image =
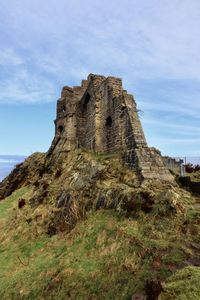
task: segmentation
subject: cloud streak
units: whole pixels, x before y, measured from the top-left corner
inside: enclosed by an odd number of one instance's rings
[[[23,161],[24,161],[25,157],[23,156],[14,156],[4,155],[0,155],[0,181],[2,181],[4,177],[6,177],[12,170],[15,166],[17,164]]]

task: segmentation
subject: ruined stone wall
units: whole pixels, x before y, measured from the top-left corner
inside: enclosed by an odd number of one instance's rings
[[[178,175],[183,176],[185,175],[185,171],[184,160],[179,158],[174,158],[167,156],[166,156],[162,157],[162,158],[165,166],[173,172]]]
[[[81,147],[92,149],[99,152],[105,152],[122,151],[126,149],[131,149],[136,146],[136,143],[146,143],[140,122],[138,117],[135,103],[132,96],[127,94],[123,89],[121,79],[113,77],[106,77],[108,78],[102,77],[95,78],[90,78],[90,83],[83,96],[79,104],[77,135]]]
[[[54,121],[55,125],[55,136],[53,140],[52,144],[48,152],[49,155],[54,152],[54,156],[58,157],[61,152],[73,150],[77,145],[78,141],[77,140],[77,104],[82,96],[87,87],[88,82],[84,79],[81,86],[74,87],[72,88],[67,86],[63,87],[61,94],[61,98],[57,102],[57,111],[56,120]]]
[[[122,149],[122,128],[120,115],[121,111],[122,88],[122,84],[120,79],[114,78],[109,76],[105,81],[104,80],[97,90],[96,97],[97,101],[96,102],[96,151],[103,152],[109,152],[118,151]]]
[[[81,104],[81,108],[80,113],[78,116],[78,130],[77,135],[78,143],[79,147],[80,147],[93,150],[94,145],[95,125],[95,97],[88,92],[87,92]]]
[[[168,181],[172,181],[173,179],[168,170],[164,165],[160,152],[154,148],[148,147],[140,121],[135,101],[132,95],[130,95],[123,89],[121,79],[113,77],[107,77],[90,74],[86,80],[83,80],[81,86],[72,88],[68,87],[64,87],[62,91],[61,96],[57,103],[57,117],[55,121],[55,137],[49,150],[48,154],[53,154],[54,158],[59,156],[64,152],[72,150],[77,147],[99,152],[119,152],[127,164],[135,169],[143,179],[150,179],[157,178]]]
[[[86,89],[83,95],[79,101],[78,103],[77,112],[77,134],[78,146],[86,149],[95,150],[96,143],[95,139],[96,125],[96,90],[97,88],[105,78],[105,77],[101,76],[97,76],[93,77],[91,74],[88,78],[88,84]]]

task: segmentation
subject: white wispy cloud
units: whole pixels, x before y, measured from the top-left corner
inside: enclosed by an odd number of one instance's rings
[[[200,140],[198,140],[195,138],[165,138],[161,139],[160,137],[159,141],[165,144],[189,144],[200,145]]]
[[[25,158],[25,156],[8,155],[0,155],[0,164],[4,164],[8,165],[11,164],[15,164],[24,160]]]
[[[142,121],[145,124],[149,125],[153,125],[157,126],[171,129],[176,130],[180,133],[182,133],[192,135],[199,135],[200,137],[200,129],[198,127],[194,126],[188,126],[183,124],[181,125],[182,124],[171,123],[167,123],[153,119],[146,119]]]
[[[20,55],[17,55],[17,52],[16,54],[13,48],[9,47],[7,48],[0,49],[0,66],[11,66],[16,67],[23,64],[24,62],[24,61]]]
[[[10,164],[17,163],[17,160],[9,159],[4,159],[0,158],[0,164]]]

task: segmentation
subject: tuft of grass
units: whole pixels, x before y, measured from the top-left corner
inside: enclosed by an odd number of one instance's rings
[[[25,187],[14,192],[12,195],[1,201],[0,202],[0,219],[6,218],[8,216],[9,212],[9,210],[15,207],[16,207],[17,200],[21,197],[24,197],[27,192],[28,192],[28,189],[29,188]]]
[[[22,198],[27,198],[29,197],[31,192],[30,188],[26,187],[24,187],[22,188],[17,190],[8,197],[0,202],[0,220],[4,219],[9,216],[10,212],[10,210],[17,207],[18,202],[17,202],[19,198],[24,197]]]
[[[168,264],[177,264],[185,260],[183,259],[186,259],[186,255],[183,250],[182,248],[181,250],[180,244],[178,248],[176,244],[175,243],[175,247],[171,248],[169,252],[165,255],[162,258],[163,263]]]
[[[164,292],[160,295],[159,300],[169,300],[173,299],[178,300],[194,300],[194,299],[198,300],[200,297],[200,271],[199,267],[195,267],[189,266],[191,267],[186,267],[181,270],[177,271],[175,274],[170,277],[169,277],[164,286]]]
[[[198,220],[200,220],[200,210],[197,210],[193,208],[192,208],[188,209],[188,210],[185,217],[185,221],[191,223],[189,222],[194,222]]]
[[[119,158],[119,154],[115,152],[100,153],[96,152],[91,152],[92,157],[93,157],[98,160],[103,161],[107,159],[114,158]]]

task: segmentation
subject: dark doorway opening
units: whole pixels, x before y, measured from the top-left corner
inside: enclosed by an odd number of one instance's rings
[[[104,124],[108,127],[111,127],[112,125],[112,120],[111,116],[108,116],[106,119],[106,124]]]

